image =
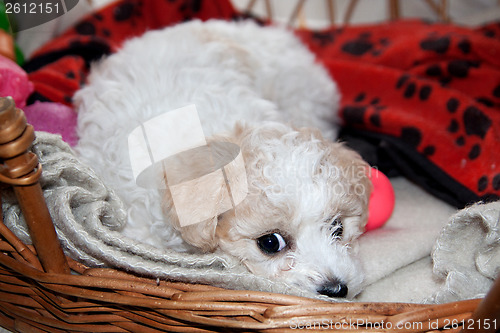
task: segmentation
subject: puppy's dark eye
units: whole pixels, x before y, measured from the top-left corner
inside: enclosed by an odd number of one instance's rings
[[[343,227],[341,218],[336,218],[331,222],[331,226],[330,229],[332,233],[332,237],[337,239],[341,239],[343,235]]]
[[[272,234],[267,234],[262,236],[257,239],[257,243],[259,247],[264,253],[269,254],[274,254],[279,252],[285,248],[287,244],[283,237],[280,234],[276,233],[270,233]]]

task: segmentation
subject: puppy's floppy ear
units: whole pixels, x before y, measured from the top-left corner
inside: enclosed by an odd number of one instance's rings
[[[163,162],[164,179],[167,186],[162,194],[163,198],[162,206],[169,223],[180,232],[183,239],[191,245],[200,249],[205,252],[214,251],[218,245],[216,234],[218,215],[229,209],[233,206],[231,193],[228,189],[229,184],[228,175],[223,171],[228,172],[225,168],[226,162],[230,162],[236,152],[237,146],[226,137],[218,136],[207,139],[207,145],[181,153]]]
[[[216,237],[217,217],[215,217],[205,221],[195,224],[179,228],[183,239],[188,243],[200,249],[204,252],[212,252],[218,247],[218,242]]]
[[[181,237],[189,244],[205,252],[210,252],[214,251],[218,244],[215,233],[217,224],[218,216],[214,215],[213,217],[197,223],[185,226],[181,225],[179,217],[175,207],[171,192],[168,187],[163,190],[162,196],[163,196],[162,208],[166,216],[169,223],[177,230],[181,233]],[[193,207],[194,212],[198,207]]]

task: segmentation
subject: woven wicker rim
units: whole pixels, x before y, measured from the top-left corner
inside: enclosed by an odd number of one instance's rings
[[[43,331],[54,332],[64,331],[79,332],[147,332],[159,331],[200,332],[219,329],[240,329],[256,331],[288,332],[297,327],[325,323],[333,327],[353,328],[380,327],[403,327],[407,324],[425,331],[470,318],[480,300],[471,300],[439,305],[430,305],[399,303],[334,303],[292,296],[259,292],[226,290],[210,286],[162,281],[139,277],[112,269],[98,268],[89,268],[69,258],[68,263],[74,273],[70,275],[43,272],[33,247],[24,245],[6,226],[0,223],[0,235],[9,241],[0,241],[0,250],[4,255],[0,256],[0,308],[3,314],[0,318],[0,325],[13,330],[25,327],[35,327]]]

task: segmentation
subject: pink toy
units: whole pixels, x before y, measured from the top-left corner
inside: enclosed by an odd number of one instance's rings
[[[385,224],[390,217],[393,211],[395,203],[395,194],[392,185],[387,177],[380,171],[374,168],[370,168],[368,175],[372,183],[372,192],[369,201],[369,212],[368,221],[364,230],[369,231],[378,228]]]
[[[33,84],[28,79],[27,75],[22,68],[18,66],[15,62],[5,57],[0,55],[0,96],[4,97],[11,96],[19,109],[25,107],[27,97],[34,91]]]
[[[37,131],[44,131],[61,135],[63,140],[73,146],[78,142],[76,131],[77,115],[75,111],[68,106],[62,104],[49,102],[35,102],[34,104],[26,106],[24,110],[27,120]]]

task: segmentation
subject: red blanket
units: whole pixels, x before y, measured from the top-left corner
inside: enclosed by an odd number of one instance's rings
[[[321,31],[302,30],[295,32],[326,67],[338,83],[343,96],[341,112],[345,127],[344,138],[362,153],[369,162],[376,164],[390,174],[399,173],[412,179],[441,198],[459,207],[481,199],[497,199],[500,195],[500,161],[497,150],[500,140],[500,25],[493,24],[477,29],[459,27],[455,25],[433,24],[417,21],[401,21],[367,26],[334,27]],[[113,4],[85,18],[64,34],[41,48],[24,67],[36,88],[29,101],[47,100],[71,105],[72,94],[83,84],[91,62],[115,51],[125,39],[142,34],[146,30],[160,28],[196,18],[238,19],[244,16],[237,12],[227,0],[125,0]]]
[[[414,180],[443,199],[459,207],[480,199],[496,199],[500,193],[500,157],[497,151],[500,141],[500,25],[495,24],[479,29],[464,28],[455,25],[431,24],[420,21],[402,21],[376,25],[339,28],[332,28],[325,31],[299,31],[299,35],[330,71],[338,83],[343,96],[341,113],[346,126],[351,129],[347,138],[362,138],[363,142],[357,147],[365,147],[365,156],[370,162],[383,165],[388,162],[406,176]]]

